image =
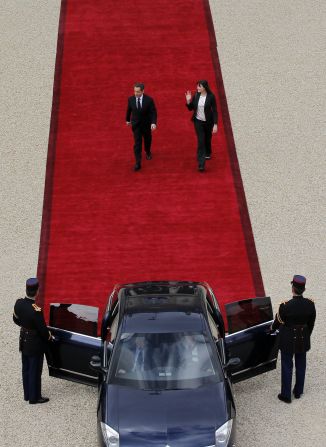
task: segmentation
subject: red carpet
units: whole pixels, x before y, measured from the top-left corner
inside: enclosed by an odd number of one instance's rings
[[[67,0],[62,2],[56,67],[38,273],[43,285],[41,298],[47,314],[49,302],[68,302],[99,305],[102,311],[114,283],[161,279],[176,279],[208,281],[222,302],[264,294],[232,133],[207,0],[177,0],[171,3],[165,0],[121,0],[117,2],[105,0]],[[184,92],[188,89],[194,90],[197,79],[206,78],[217,95],[219,114],[219,133],[213,139],[213,158],[207,164],[207,173],[197,173],[195,134],[185,102]],[[135,81],[145,82],[146,92],[155,99],[158,111],[158,128],[153,137],[153,161],[143,160],[142,170],[134,174],[133,142],[131,130],[125,127],[125,109]]]

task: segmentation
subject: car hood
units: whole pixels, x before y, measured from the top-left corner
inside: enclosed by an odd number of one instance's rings
[[[105,422],[120,433],[120,445],[126,447],[145,447],[149,446],[176,447],[200,447],[215,445],[215,430],[222,425],[228,418],[224,382],[195,389],[158,391],[148,391],[113,385],[107,385],[105,396],[106,410],[103,415]]]

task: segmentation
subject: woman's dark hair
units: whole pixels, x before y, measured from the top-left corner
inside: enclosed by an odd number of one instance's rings
[[[197,80],[197,85],[202,85],[200,86],[204,87],[207,92],[208,93],[212,94],[212,92],[210,88],[207,80],[199,80],[198,82]]]

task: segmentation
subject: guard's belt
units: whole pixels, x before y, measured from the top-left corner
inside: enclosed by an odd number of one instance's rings
[[[301,329],[307,328],[307,325],[305,324],[301,324],[303,325],[294,325],[288,326],[294,329],[303,330]]]

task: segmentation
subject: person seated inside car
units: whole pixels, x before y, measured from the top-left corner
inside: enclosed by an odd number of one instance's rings
[[[149,349],[145,336],[140,335],[136,337],[135,342],[135,355],[134,355],[132,371],[142,371],[149,370],[151,366],[150,363]]]
[[[180,363],[180,367],[190,376],[200,376],[200,371],[212,371],[212,367],[209,354],[207,348],[204,338],[201,336],[197,336],[194,334],[185,334],[181,339],[179,346]]]
[[[151,363],[151,357],[149,345],[144,335],[137,335],[126,339],[126,340],[121,346],[121,350],[117,370],[117,375],[123,375],[127,374],[132,376],[150,370],[152,366]]]

